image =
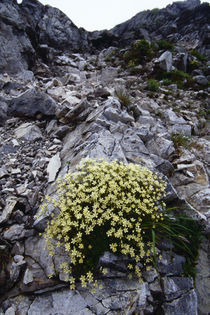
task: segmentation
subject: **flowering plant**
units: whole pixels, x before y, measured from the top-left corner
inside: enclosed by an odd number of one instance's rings
[[[56,246],[62,246],[70,258],[70,263],[66,262],[61,265],[62,269],[66,273],[71,289],[75,289],[75,281],[80,280],[83,287],[90,283],[96,285],[95,276],[99,258],[104,252],[108,250],[114,253],[128,256],[133,262],[128,264],[128,269],[136,273],[139,278],[141,278],[141,274],[139,266],[140,261],[147,265],[151,265],[151,257],[153,250],[152,242],[146,241],[144,236],[147,232],[145,228],[144,222],[149,221],[154,225],[163,219],[162,211],[165,205],[162,201],[165,194],[166,183],[159,176],[148,169],[135,164],[125,164],[116,161],[110,162],[99,160],[93,160],[87,159],[82,161],[76,172],[66,174],[64,178],[57,180],[57,198],[52,198],[47,195],[43,209],[47,209],[47,202],[51,202],[54,206],[60,210],[59,214],[53,217],[49,223],[45,232],[45,237],[49,250],[50,255],[54,255]],[[105,273],[106,269],[101,271]]]

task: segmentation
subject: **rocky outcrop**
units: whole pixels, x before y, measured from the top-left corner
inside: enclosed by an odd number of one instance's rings
[[[175,2],[171,5],[169,5],[164,9],[157,9],[144,11],[139,13],[131,19],[123,23],[118,25],[111,30],[112,33],[119,38],[119,42],[123,45],[136,39],[143,38],[147,40],[152,41],[159,39],[169,40],[170,42],[183,44],[183,46],[193,49],[197,47],[202,47],[202,52],[209,56],[209,33],[208,28],[210,16],[210,7],[208,3],[200,4],[200,1],[186,0],[188,1],[179,1]]]
[[[198,314],[207,315],[209,310],[209,246],[208,239],[210,234],[209,191],[209,137],[207,131],[208,123],[209,85],[201,83],[201,77],[191,81],[191,86],[186,88],[186,74],[180,87],[178,81],[160,80],[156,91],[148,91],[147,80],[156,75],[157,65],[170,75],[175,69],[188,68],[193,60],[196,67],[188,71],[195,77],[202,76],[209,81],[208,63],[200,61],[187,50],[181,53],[182,46],[178,44],[173,54],[160,50],[154,58],[137,66],[134,73],[122,63],[125,50],[117,49],[119,32],[125,27],[122,33],[122,44],[130,22],[135,29],[139,17],[149,17],[145,22],[149,23],[155,19],[155,12],[144,12],[114,30],[88,34],[83,30],[79,30],[59,10],[44,6],[35,0],[24,0],[20,6],[13,0],[0,0],[0,10],[2,29],[11,32],[11,44],[13,39],[20,42],[7,58],[2,72],[9,72],[0,75],[0,264],[0,314],[75,314],[134,314]],[[86,157],[131,162],[146,166],[163,174],[168,183],[166,201],[171,206],[175,205],[205,223],[205,237],[201,247],[197,265],[198,273],[195,281],[182,273],[186,259],[181,252],[177,253],[166,240],[157,250],[161,255],[157,263],[157,271],[142,269],[142,284],[135,279],[128,279],[127,257],[119,257],[107,251],[100,259],[99,266],[107,267],[108,273],[98,279],[104,288],[92,294],[90,288],[82,288],[78,283],[76,291],[71,291],[60,266],[66,257],[61,248],[53,258],[49,256],[44,239],[39,233],[44,231],[50,214],[54,209],[49,207],[47,214],[37,218],[42,200],[46,193],[53,194],[55,189],[53,185],[58,177],[75,168],[81,160]],[[178,21],[184,12],[189,12],[189,22],[192,15],[202,11],[206,4],[200,5],[198,1],[189,1],[185,3],[179,2],[157,12],[157,16],[167,16]],[[77,53],[79,40],[84,47],[101,49],[114,43],[116,47],[105,48],[97,54]],[[24,57],[25,41],[19,41],[21,35],[26,38],[30,52],[28,59]],[[14,56],[17,61],[17,69],[8,66]],[[180,30],[189,34],[195,28],[184,29],[184,23]],[[54,267],[57,273],[55,277],[49,278]],[[202,45],[201,26],[197,34]],[[55,42],[61,40],[62,52]],[[0,46],[0,57],[5,52]],[[7,32],[2,35],[7,40]],[[149,36],[146,30],[141,33]],[[165,34],[162,27],[160,33]],[[150,33],[156,34],[157,29]]]
[[[45,62],[52,58],[57,50],[61,51],[62,50],[75,51],[88,50],[88,40],[87,38],[88,32],[82,29],[78,29],[65,14],[58,9],[42,5],[38,0],[24,0],[19,6],[16,1],[11,0],[7,1],[1,0],[0,5],[1,30],[0,35],[1,44],[0,51],[0,72],[17,73],[21,72],[23,70],[30,70],[34,69],[36,62],[40,56]]]
[[[200,91],[183,91],[177,88],[161,86],[159,91],[151,95],[146,89],[146,82],[139,83],[140,76],[133,76],[118,66],[110,66],[104,59],[110,50],[100,52],[100,57],[75,54],[70,56],[62,55],[57,58],[57,72],[61,75],[54,78],[47,78],[44,72],[38,74],[29,81],[7,75],[1,77],[2,90],[1,97],[5,102],[6,121],[2,122],[0,154],[1,158],[0,173],[1,196],[0,235],[0,248],[11,253],[8,257],[8,262],[1,270],[0,278],[1,298],[1,306],[0,311],[4,314],[19,312],[26,314],[42,313],[56,314],[57,310],[66,314],[77,312],[84,314],[126,313],[139,312],[173,314],[197,314],[197,308],[205,314],[208,307],[208,274],[206,270],[208,263],[206,242],[202,247],[199,263],[200,275],[197,279],[196,290],[192,279],[183,276],[184,257],[175,253],[171,254],[171,248],[166,242],[161,249],[162,257],[158,263],[158,271],[143,272],[143,281],[140,285],[135,279],[128,281],[126,264],[122,258],[106,252],[99,262],[109,270],[108,274],[100,279],[104,288],[96,293],[91,293],[89,289],[81,288],[79,284],[75,292],[69,291],[65,277],[59,266],[64,260],[63,251],[58,251],[53,260],[45,248],[45,240],[38,235],[46,226],[49,216],[35,217],[39,210],[42,198],[46,192],[53,193],[53,188],[50,184],[69,170],[73,170],[83,157],[117,159],[126,162],[133,162],[158,170],[169,179],[167,199],[170,204],[188,205],[179,198],[184,198],[199,211],[199,217],[207,223],[209,219],[207,193],[209,189],[207,159],[209,141],[200,135],[205,131],[204,119],[196,114],[205,109],[203,97]],[[192,136],[191,147],[177,147],[176,142],[172,141],[171,134],[181,131],[188,137]],[[124,88],[129,81],[130,105],[126,106],[115,94],[115,90],[120,86]],[[49,280],[53,265],[58,272],[57,277]],[[48,73],[48,69],[42,69]]]
[[[54,63],[55,58],[61,51],[76,52],[90,52],[94,53],[99,50],[112,46],[124,48],[135,40],[143,38],[150,41],[154,41],[162,39],[181,44],[190,49],[198,48],[204,55],[209,55],[209,27],[210,11],[209,4],[190,0],[183,2],[177,2],[168,6],[164,9],[158,10],[144,11],[139,13],[131,19],[115,27],[109,31],[105,31],[88,32],[81,28],[77,28],[71,20],[63,13],[58,9],[42,5],[38,0],[23,0],[21,4],[17,4],[17,2],[12,0],[1,0],[0,5],[1,30],[0,35],[1,44],[0,51],[0,73],[19,73],[25,70],[35,70],[39,59],[49,64]]]

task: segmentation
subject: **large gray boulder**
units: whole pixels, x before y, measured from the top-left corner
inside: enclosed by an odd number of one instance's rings
[[[9,102],[8,114],[17,117],[36,118],[49,117],[53,117],[55,114],[56,108],[56,104],[54,100],[46,94],[43,92],[39,92],[34,89],[30,89],[24,93],[20,96],[16,98],[11,99]]]

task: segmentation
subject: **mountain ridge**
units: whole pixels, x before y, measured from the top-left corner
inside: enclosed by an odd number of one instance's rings
[[[124,48],[137,39],[145,39],[151,42],[157,40],[166,39],[173,43],[177,43],[182,42],[185,47],[198,49],[203,55],[210,56],[210,26],[208,22],[210,19],[210,7],[208,3],[202,3],[201,5],[199,0],[176,2],[168,6],[164,9],[156,10],[149,10],[138,13],[129,20],[116,26],[110,30],[88,32],[82,28],[78,28],[63,12],[56,8],[42,5],[38,0],[24,0],[20,5],[14,0],[0,0],[1,7],[0,14],[2,35],[0,34],[2,44],[0,48],[0,72],[4,71],[14,73],[19,73],[21,69],[32,70],[35,65],[38,58],[40,58],[45,62],[50,60],[60,51],[96,53],[105,48],[112,46]]]

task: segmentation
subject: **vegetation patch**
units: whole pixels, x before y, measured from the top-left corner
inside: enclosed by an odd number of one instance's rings
[[[187,148],[191,147],[190,146],[190,142],[191,142],[189,137],[184,135],[181,133],[174,133],[172,134],[171,135],[171,140],[173,141],[174,145],[174,146],[176,149],[180,147],[181,146]]]
[[[179,70],[175,69],[170,72],[159,72],[158,75],[158,79],[161,80],[165,80],[165,79],[169,80],[173,83],[177,84],[178,88],[182,89],[184,88],[188,88],[194,85],[194,81],[191,76],[187,73],[181,70]]]
[[[57,181],[57,197],[53,198],[46,196],[46,202],[43,206],[43,211],[47,211],[48,203],[52,204],[60,212],[56,215],[52,215],[52,220],[49,222],[44,236],[51,256],[55,255],[57,247],[61,247],[67,256],[67,261],[61,264],[60,268],[66,273],[66,280],[70,282],[70,289],[75,289],[75,282],[79,280],[84,288],[89,284],[94,287],[98,285],[96,280],[100,272],[107,273],[106,269],[97,270],[99,258],[106,251],[110,251],[117,255],[123,255],[129,258],[128,268],[129,272],[128,276],[135,274],[141,280],[142,265],[148,270],[152,265],[156,265],[157,259],[156,247],[160,245],[162,239],[168,238],[176,248],[191,262],[196,258],[199,239],[196,235],[193,224],[185,225],[193,220],[188,218],[185,219],[183,215],[178,218],[171,212],[166,211],[166,206],[163,200],[165,195],[166,183],[159,175],[144,167],[134,164],[125,164],[116,161],[110,162],[99,160],[89,160],[83,160],[76,172],[66,174],[64,178]]]
[[[207,61],[207,57],[206,57],[200,53],[195,49],[191,51],[190,54],[194,56],[201,62],[206,62]]]
[[[150,91],[154,92],[158,91],[158,90],[160,86],[158,81],[154,79],[149,79],[147,82],[147,89]]]
[[[131,99],[128,93],[122,88],[118,88],[115,90],[115,94],[116,96],[119,100],[122,106],[126,107],[127,109],[132,102],[131,101]]]
[[[157,41],[157,43],[159,47],[159,49],[164,50],[173,50],[174,46],[173,44],[165,40],[161,40]]]
[[[124,60],[129,68],[134,67],[147,61],[151,60],[153,56],[153,51],[150,43],[144,39],[140,40],[138,40],[134,42],[130,49],[124,54]]]

